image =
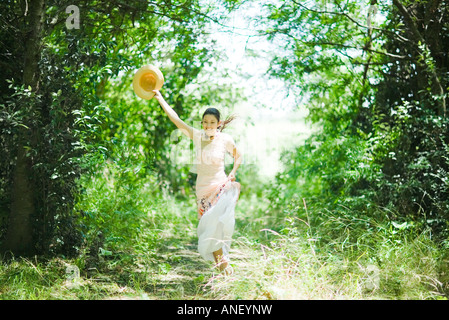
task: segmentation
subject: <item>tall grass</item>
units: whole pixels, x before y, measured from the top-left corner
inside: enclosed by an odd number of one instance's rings
[[[210,289],[211,296],[227,299],[446,299],[444,293],[448,282],[441,277],[441,264],[444,260],[446,250],[432,241],[430,230],[423,230],[411,224],[395,224],[385,221],[379,221],[372,217],[354,218],[354,212],[332,212],[325,210],[317,212],[307,212],[307,207],[292,206],[295,210],[287,210],[274,224],[266,206],[254,216],[255,211],[246,210],[252,203],[241,204],[241,214],[253,215],[255,224],[260,224],[261,219],[271,223],[261,230],[260,235],[252,234],[241,234],[235,244],[237,248],[234,252],[236,258],[233,262],[235,273],[229,277],[218,276],[211,278],[206,286]],[[319,219],[308,219],[307,215],[320,215]],[[251,230],[246,218],[243,230]],[[309,224],[308,220],[315,220],[315,225]]]
[[[61,256],[48,259],[37,257],[30,259],[18,258],[0,264],[0,299],[444,299],[448,288],[447,265],[447,246],[433,242],[431,231],[410,221],[394,222],[384,218],[386,213],[380,208],[368,215],[363,212],[356,212],[346,207],[330,210],[314,207],[308,208],[305,199],[274,207],[264,192],[242,193],[236,209],[236,228],[231,249],[231,261],[234,271],[233,275],[225,276],[214,269],[213,265],[201,259],[196,248],[196,235],[197,217],[193,195],[182,198],[156,188],[156,180],[137,178],[109,164],[104,171],[81,181],[85,190],[75,206],[81,222],[84,242],[80,245],[78,255],[72,258]]]
[[[154,177],[150,175],[145,177],[135,175],[129,168],[121,168],[113,163],[105,163],[102,170],[94,174],[85,176],[79,181],[83,191],[77,200],[75,212],[78,216],[83,241],[78,248],[78,254],[74,257],[59,256],[50,258],[38,257],[32,259],[18,258],[0,262],[0,299],[113,299],[117,298],[142,299],[180,298],[185,295],[194,294],[196,287],[189,291],[182,289],[178,282],[171,279],[182,263],[168,249],[172,247],[179,249],[183,244],[182,240],[187,243],[193,239],[195,229],[193,217],[197,215],[191,200],[178,201],[167,189],[160,190]],[[74,275],[72,270],[77,270],[78,274]]]

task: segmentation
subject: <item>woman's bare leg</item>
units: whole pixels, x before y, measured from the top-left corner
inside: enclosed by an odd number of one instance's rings
[[[213,255],[216,263],[220,271],[221,271],[225,270],[228,266],[228,262],[223,257],[223,253],[222,249],[216,250],[218,251],[213,252]]]

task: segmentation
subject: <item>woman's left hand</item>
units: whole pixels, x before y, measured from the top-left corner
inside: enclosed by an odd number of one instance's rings
[[[228,177],[231,181],[235,181],[236,179],[235,175],[232,171],[228,176]]]

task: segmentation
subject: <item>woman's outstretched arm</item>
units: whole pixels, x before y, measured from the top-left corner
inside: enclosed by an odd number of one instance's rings
[[[162,96],[159,90],[154,90],[155,94],[155,96],[154,96],[161,106],[171,121],[187,136],[191,139],[193,139],[194,128],[188,125],[183,121],[179,118],[178,114],[171,108]]]

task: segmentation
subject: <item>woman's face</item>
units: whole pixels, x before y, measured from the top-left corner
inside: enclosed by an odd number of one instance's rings
[[[218,122],[217,119],[214,115],[208,114],[203,117],[202,124],[203,128],[208,136],[214,136],[219,125],[221,125],[222,121]]]

